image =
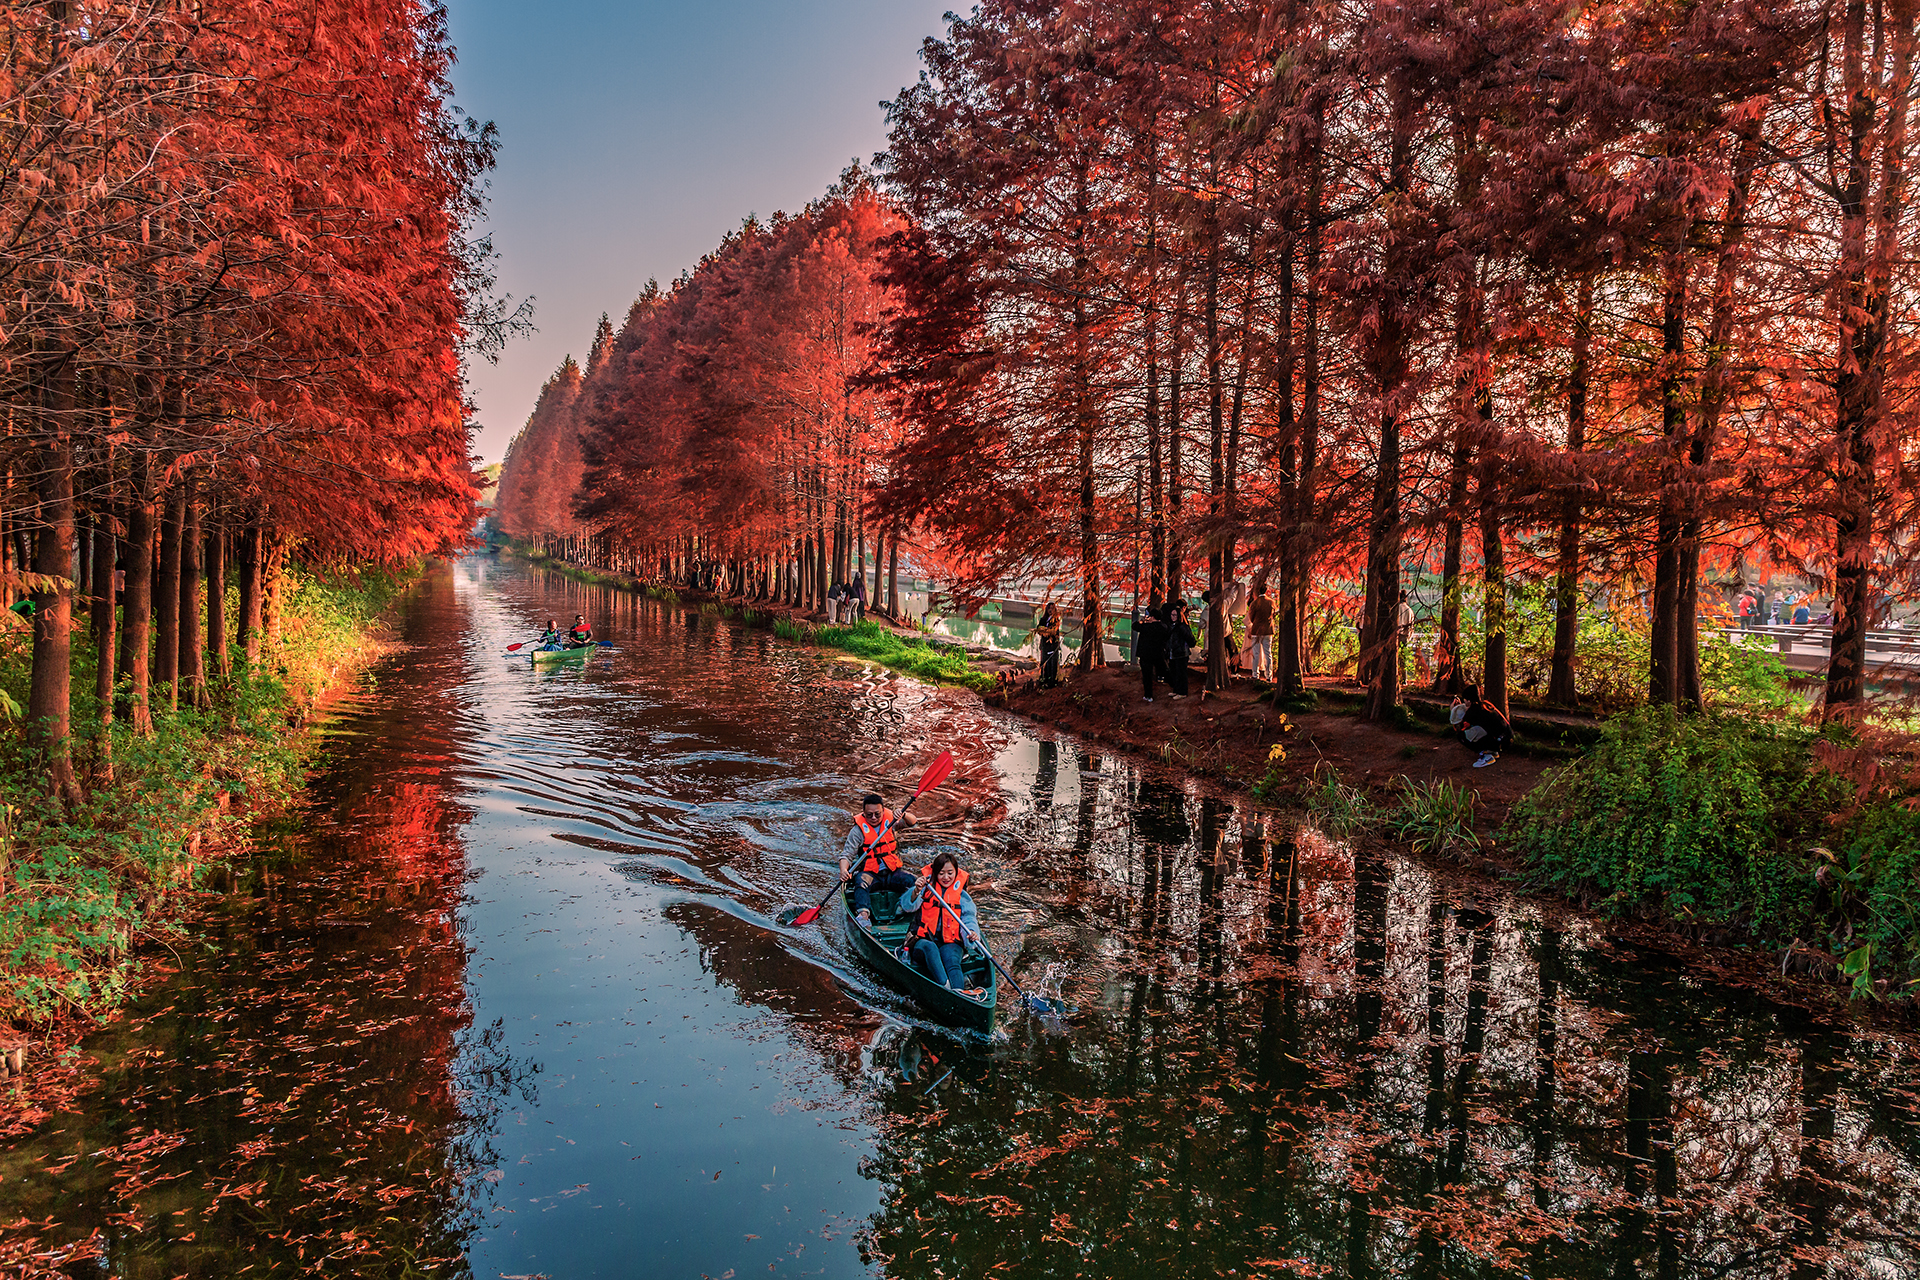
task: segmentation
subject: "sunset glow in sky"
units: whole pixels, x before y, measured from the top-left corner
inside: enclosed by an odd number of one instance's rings
[[[492,177],[490,220],[502,288],[517,298],[535,296],[537,335],[514,341],[495,366],[476,360],[470,378],[481,426],[474,452],[496,462],[529,413],[541,385],[568,352],[583,360],[601,311],[618,322],[649,276],[667,284],[749,215],[796,209],[826,189],[855,157],[865,164],[885,142],[883,102],[917,77],[920,41],[943,30],[942,13],[960,6],[935,0],[739,0],[694,4],[653,0],[450,0],[451,34],[460,58],[453,74],[458,107],[502,130],[501,162]]]

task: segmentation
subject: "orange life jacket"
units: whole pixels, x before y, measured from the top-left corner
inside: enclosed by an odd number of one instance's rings
[[[862,837],[865,857],[857,870],[876,875],[883,869],[890,872],[900,870],[903,864],[897,852],[897,836],[892,824],[894,814],[883,808],[879,825],[869,825],[863,811],[855,815],[854,821]]]
[[[956,943],[961,940],[959,924],[957,920],[963,891],[970,877],[966,870],[956,868],[957,874],[953,885],[943,893],[931,875],[930,865],[926,870],[930,880],[925,888],[916,935],[947,943]],[[945,898],[952,909],[951,913],[944,909],[936,899],[937,894]]]

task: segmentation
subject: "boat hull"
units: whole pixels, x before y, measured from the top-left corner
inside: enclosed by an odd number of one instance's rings
[[[531,662],[536,665],[545,665],[555,663],[585,661],[595,650],[596,646],[588,645],[575,648],[568,648],[553,650],[534,650],[531,655]]]
[[[859,956],[892,988],[909,997],[935,1020],[986,1035],[992,1028],[997,998],[997,976],[990,961],[977,950],[968,955],[963,965],[968,981],[985,992],[981,999],[972,999],[933,981],[895,953],[910,931],[910,922],[897,911],[897,893],[876,890],[871,896],[872,930],[860,927],[855,918],[850,884],[842,894],[847,931]]]

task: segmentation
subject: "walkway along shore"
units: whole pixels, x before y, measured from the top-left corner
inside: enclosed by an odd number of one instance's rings
[[[1459,868],[1462,874],[1514,883],[1541,905],[1603,920],[1610,938],[1673,955],[1691,974],[1829,1012],[1848,1006],[1836,956],[1755,946],[1734,929],[1655,915],[1608,916],[1532,882],[1525,864],[1506,847],[1500,831],[1514,809],[1555,767],[1576,760],[1599,733],[1597,720],[1582,714],[1515,709],[1516,746],[1489,769],[1473,769],[1476,753],[1446,731],[1447,701],[1411,692],[1399,726],[1368,722],[1361,714],[1365,694],[1352,680],[1325,676],[1308,681],[1313,709],[1288,711],[1274,704],[1268,686],[1240,678],[1227,690],[1204,694],[1202,672],[1194,668],[1190,696],[1175,699],[1161,686],[1153,703],[1144,702],[1137,667],[1105,665],[1084,673],[1063,664],[1061,684],[1040,689],[1036,663],[1010,654],[950,644],[985,681],[957,680],[979,690],[985,704],[1070,735],[1102,753],[1115,752],[1324,826],[1337,826],[1342,816],[1328,806],[1364,809],[1359,837],[1391,841],[1418,857]],[[777,631],[798,642],[829,632],[822,613],[586,570],[535,554],[530,562],[574,579],[641,593]],[[1462,822],[1401,821],[1437,794],[1469,806]],[[918,632],[870,611],[867,617],[904,639],[919,638]]]

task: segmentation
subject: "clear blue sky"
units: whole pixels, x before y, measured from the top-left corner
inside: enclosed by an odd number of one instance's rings
[[[883,102],[918,76],[921,39],[943,31],[942,12],[963,6],[942,0],[449,0],[457,106],[498,124],[504,139],[492,185],[489,220],[502,288],[519,298],[535,296],[537,335],[513,342],[495,365],[474,361],[470,390],[479,410],[475,453],[496,462],[529,413],[540,386],[568,352],[583,361],[599,314],[608,312],[616,324],[649,276],[668,284],[749,214],[798,209],[831,184],[854,157],[865,163],[884,145]]]

